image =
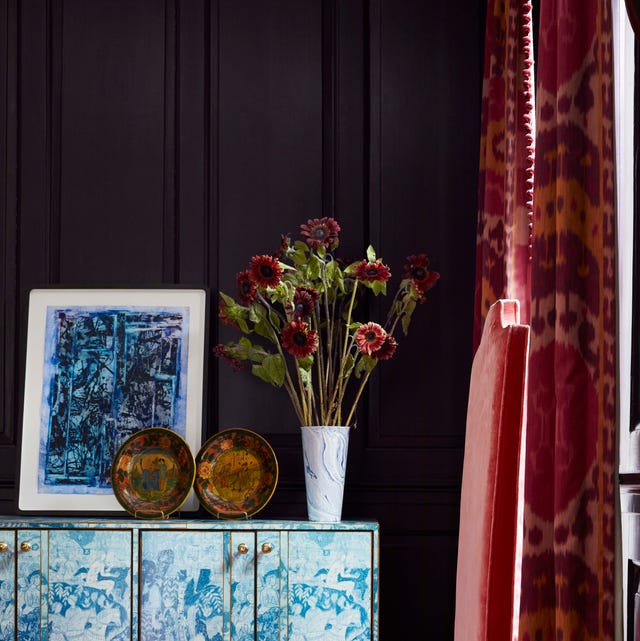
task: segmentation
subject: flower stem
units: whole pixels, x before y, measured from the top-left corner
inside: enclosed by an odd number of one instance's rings
[[[319,305],[315,305],[313,315],[313,319],[318,336],[318,346],[316,354],[316,360],[318,371],[318,387],[320,411],[321,417],[324,417],[325,411],[324,401],[325,395],[325,388],[323,387],[324,375],[324,369],[323,346],[321,329],[319,319]]]
[[[287,364],[287,360],[281,347],[277,332],[269,320],[268,326],[273,334],[273,340],[283,361],[285,378],[285,387],[287,390],[294,406],[298,419],[303,421],[302,425],[306,419],[306,414],[303,408],[304,404],[304,398],[297,395],[295,386],[291,378]],[[296,362],[295,366],[299,376]]]
[[[286,318],[274,307],[271,304],[262,294],[258,293],[257,296],[258,299],[266,310],[269,312],[273,311],[280,319],[283,324],[286,324],[287,322]],[[270,324],[271,322],[267,315]]]
[[[364,389],[371,373],[375,367],[365,373],[363,377],[356,396],[346,420],[345,425],[349,425],[352,418],[356,409],[361,396]]]
[[[333,319],[329,309],[329,290],[326,279],[326,262],[323,260],[321,272],[321,276],[324,292],[323,296],[326,320],[327,324],[326,329],[327,344],[326,349],[326,369],[319,381],[319,388],[323,396],[323,388],[327,390],[327,397],[328,395],[327,379],[328,374],[333,368],[332,358],[333,332]],[[329,411],[329,407],[325,407],[323,402],[321,414],[324,420]],[[320,333],[320,326],[318,329]]]
[[[311,420],[311,408],[313,396],[305,389],[300,372],[299,366],[296,361],[295,367],[298,383],[300,396],[304,417],[304,425],[309,425]]]
[[[396,327],[398,322],[404,313],[409,303],[413,299],[408,292],[403,300],[401,309],[399,310],[394,319],[391,328],[387,333],[393,336]],[[391,315],[387,318],[386,325],[388,325],[391,320],[392,316]]]
[[[344,366],[347,354],[353,343],[353,336],[349,345],[349,339],[351,319],[358,283],[357,279],[354,278],[352,294],[350,299],[345,327],[343,350],[338,369],[338,380],[336,381],[331,401],[331,406],[333,406],[337,398],[340,399],[335,410],[335,418],[338,422],[341,418],[341,399],[343,399],[345,383],[343,379]]]

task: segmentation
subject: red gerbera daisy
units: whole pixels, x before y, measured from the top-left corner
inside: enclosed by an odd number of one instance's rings
[[[387,360],[391,358],[394,354],[397,346],[397,343],[393,337],[389,334],[387,334],[381,347],[377,350],[371,353],[371,357],[377,360]]]
[[[379,260],[372,262],[363,259],[355,268],[355,275],[358,280],[370,282],[385,282],[390,278],[391,274],[390,269]]]
[[[301,286],[297,286],[296,288],[296,292],[301,291],[305,292],[310,295],[313,299],[314,301],[318,301],[320,297],[320,293],[314,288],[313,287]]]
[[[271,287],[276,287],[280,282],[283,272],[278,260],[272,256],[266,255],[261,255],[252,257],[249,270],[252,280],[259,286],[264,288]]]
[[[337,221],[330,217],[324,217],[319,219],[309,219],[306,224],[301,224],[301,234],[311,248],[316,248],[323,246],[329,249],[337,247],[339,243],[338,234],[341,229]]]
[[[282,331],[282,343],[284,348],[291,354],[297,358],[304,358],[316,352],[318,344],[318,338],[317,331],[309,328],[308,323],[298,320],[294,320],[287,325]]]
[[[250,270],[246,270],[236,275],[236,281],[238,292],[238,296],[241,302],[245,305],[251,305],[255,299],[257,294],[257,289],[256,284],[251,277]]]
[[[440,276],[438,272],[428,270],[429,260],[425,254],[418,255],[411,255],[406,257],[406,263],[404,266],[405,271],[403,275],[403,279],[411,279],[415,287],[420,294],[424,294],[435,285]]]
[[[387,335],[383,327],[378,324],[370,321],[369,323],[362,325],[356,330],[355,337],[355,341],[358,348],[362,353],[368,356],[381,348]]]
[[[297,319],[307,319],[312,315],[315,307],[315,298],[304,288],[298,287],[294,293],[293,306],[293,317]]]

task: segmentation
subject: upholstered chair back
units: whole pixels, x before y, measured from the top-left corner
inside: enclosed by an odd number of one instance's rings
[[[473,360],[468,403],[460,511],[456,590],[455,641],[511,641],[514,604],[518,597],[522,523],[523,486],[521,470],[526,414],[526,395],[529,345],[529,326],[519,324],[519,306],[517,300],[499,300],[489,310],[478,349]]]

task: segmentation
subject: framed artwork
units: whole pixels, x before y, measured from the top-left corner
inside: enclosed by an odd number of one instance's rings
[[[19,499],[20,511],[122,511],[113,493],[110,479],[111,463],[121,443],[134,433],[146,427],[163,427],[173,430],[185,439],[195,455],[201,445],[203,421],[204,380],[208,297],[205,289],[33,289],[29,296],[24,403],[21,444]],[[191,512],[200,506],[193,491],[182,509]]]

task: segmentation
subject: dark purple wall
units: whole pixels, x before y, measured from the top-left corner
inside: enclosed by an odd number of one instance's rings
[[[381,522],[381,639],[452,638],[459,492],[471,348],[484,3],[411,0],[193,0],[0,0],[0,239],[2,258],[0,337],[0,511],[13,511],[18,491],[15,475],[20,442],[27,292],[35,286],[199,284],[228,291],[252,254],[275,250],[281,232],[295,232],[307,218],[334,214],[343,227],[341,254],[358,257],[371,241],[398,278],[405,255],[425,250],[443,277],[425,305],[418,309],[409,337],[373,379],[351,442],[344,518],[374,518]],[[228,426],[243,426],[263,433],[273,444],[282,467],[279,488],[261,517],[305,517],[300,444],[295,418],[285,396],[247,374],[237,374],[210,360],[205,436]],[[216,314],[211,315],[210,343],[219,340]]]

